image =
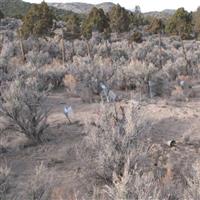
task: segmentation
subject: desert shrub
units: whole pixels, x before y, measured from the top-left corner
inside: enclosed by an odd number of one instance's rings
[[[137,89],[141,91],[142,89],[142,93],[146,93],[148,91],[145,89],[147,80],[148,82],[148,77],[152,74],[157,71],[156,67],[151,63],[149,64],[145,64],[147,63],[136,60],[131,60],[128,64],[124,65],[121,66],[117,71],[117,82],[114,84],[118,85],[119,88],[124,89]]]
[[[42,162],[41,164],[35,167],[35,171],[30,180],[28,184],[27,190],[25,195],[27,199],[38,200],[49,200],[51,197],[52,183],[53,177],[52,175],[44,165]]]
[[[200,178],[199,180],[200,176],[199,171],[200,164],[198,160],[196,161],[192,164],[191,170],[190,168],[191,172],[191,176],[189,177],[185,177],[187,181],[188,185],[188,187],[184,189],[184,197],[185,199],[189,199],[196,200],[200,198],[200,194],[199,190],[200,184]]]
[[[118,49],[111,51],[111,56],[113,61],[116,62],[120,60],[128,60],[128,56],[124,50],[119,50],[121,49],[117,50]]]
[[[2,57],[0,59],[0,71],[2,71],[2,73],[7,73],[8,69],[8,60]]]
[[[178,49],[181,48],[181,42],[179,41],[175,41],[177,40],[173,41],[172,46],[173,44],[174,48]]]
[[[141,136],[142,131],[147,128],[147,123],[142,123],[137,111],[139,107],[138,105],[134,105],[132,103],[125,105],[102,105],[102,107],[94,120],[86,120],[85,125],[85,130],[87,135],[80,148],[81,149],[80,156],[85,159],[81,159],[81,165],[83,168],[83,176],[88,182],[88,186],[95,185],[100,188],[106,185],[115,188],[115,194],[118,198],[116,199],[133,199],[135,190],[132,188],[134,184],[134,168],[136,171],[136,162],[142,163],[144,158],[146,158],[145,151],[137,138]],[[141,153],[140,158],[136,156]]]
[[[65,68],[59,67],[61,68],[57,67],[59,68],[45,69],[41,69],[38,74],[37,78],[38,84],[39,82],[39,87],[41,91],[46,90],[52,89],[56,89],[62,87],[64,85],[63,80],[63,79],[67,73],[67,70]]]
[[[130,42],[133,43],[131,42],[141,43],[143,41],[142,34],[143,33],[137,31],[135,32],[134,32],[132,36],[129,38],[129,42]]]
[[[64,85],[68,93],[70,93],[72,95],[76,95],[77,93],[76,89],[77,85],[77,81],[75,77],[74,76],[70,74],[66,74],[63,79]]]
[[[110,57],[111,51],[111,44],[108,42],[106,42],[102,44],[97,46],[96,50],[96,54],[100,57],[105,58],[106,57]]]
[[[92,61],[86,57],[82,58],[78,57],[74,57],[74,61],[73,64],[68,66],[68,70],[69,74],[73,75],[78,82],[79,87],[80,86],[78,94],[81,94],[81,90],[83,90],[83,95],[84,97],[84,92],[89,94],[91,95],[95,95],[99,94],[99,85],[101,81],[107,85],[111,84],[112,83],[112,79],[114,76],[116,72],[117,67],[114,63],[113,65],[111,60],[107,60],[107,61],[100,58],[95,57]]]
[[[75,40],[74,43],[74,51],[77,56],[79,56],[83,57],[87,55],[86,47],[87,49],[86,43],[82,40]]]
[[[8,193],[10,178],[10,167],[9,169],[7,165],[3,165],[3,163],[1,163],[0,170],[0,199],[2,200],[6,200],[6,194]]]
[[[47,50],[50,56],[50,58],[53,58],[51,59],[56,58],[60,58],[61,56],[61,52],[59,46],[59,45],[54,42],[50,42],[48,48],[48,50]]]
[[[1,55],[2,57],[6,57],[9,58],[14,56],[14,46],[12,42],[6,42],[8,43],[4,43],[1,51]]]
[[[2,115],[8,119],[8,125],[13,125],[10,128],[26,136],[26,137],[34,142],[38,143],[42,142],[42,136],[47,128],[48,126],[47,121],[48,109],[46,105],[45,107],[46,93],[38,91],[38,82],[33,79],[32,77],[27,80],[19,79],[12,82],[8,86],[2,93],[1,98],[0,111]]]
[[[48,52],[41,52],[33,51],[29,51],[27,55],[26,56],[26,61],[31,64],[31,65],[36,67],[39,68],[47,64],[50,64],[52,62],[52,58],[50,56]]]

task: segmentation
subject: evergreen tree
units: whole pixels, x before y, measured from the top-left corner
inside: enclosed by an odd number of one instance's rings
[[[110,23],[110,27],[113,33],[114,32],[119,32],[117,33],[125,32],[129,30],[130,20],[129,12],[124,8],[122,7],[118,4],[117,5],[112,7],[111,11],[107,14],[109,14]]]
[[[66,23],[67,32],[74,33],[74,34],[76,33],[80,33],[80,20],[76,14],[71,14],[73,15],[70,15]]]
[[[4,15],[0,9],[0,21],[3,17],[4,19]]]
[[[23,20],[23,24],[21,30],[22,36],[26,38],[31,35],[37,36],[41,36],[46,34],[49,33],[49,29],[52,27],[53,23],[53,18],[54,18],[53,14],[46,3],[44,1],[40,4],[33,4],[28,12],[25,16]]]
[[[131,28],[134,28],[135,26],[138,27],[141,25],[144,25],[144,17],[142,13],[141,14],[141,10],[139,6],[135,6],[134,12],[130,13],[130,18]]]
[[[175,13],[168,21],[166,28],[166,32],[170,33],[171,34],[175,34],[181,36],[182,39],[186,39],[190,38],[190,35],[192,31],[192,14],[187,12],[184,8],[179,8]]]
[[[97,9],[95,6],[91,11],[87,17],[84,21],[82,25],[82,33],[85,38],[90,38],[92,34],[92,31],[105,32],[103,31],[109,27],[108,19],[103,10],[104,9]]]
[[[194,31],[196,35],[198,38],[199,40],[200,38],[200,6],[194,14],[193,19],[194,27]]]

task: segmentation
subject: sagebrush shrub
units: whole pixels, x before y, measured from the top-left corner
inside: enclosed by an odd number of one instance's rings
[[[83,178],[88,181],[88,188],[94,185],[101,188],[106,185],[110,187],[114,188],[115,194],[118,198],[131,199],[133,198],[132,184],[134,179],[133,172],[134,166],[136,166],[137,155],[142,149],[142,145],[138,139],[143,130],[147,128],[147,123],[142,123],[137,110],[140,106],[130,103],[126,105],[118,104],[102,105],[102,107],[97,114],[96,118],[94,120],[86,120],[85,125],[85,129],[87,136],[79,147],[80,149],[78,156],[80,155],[81,166],[83,167]],[[145,154],[143,151],[143,159],[145,159]]]
[[[45,106],[46,94],[43,92],[38,92],[38,86],[37,82],[32,78],[26,81],[22,79],[16,80],[9,84],[9,86],[2,92],[0,106],[0,111],[3,116],[7,118],[12,129],[16,131],[25,135],[26,137],[34,142],[38,143],[42,142],[42,136],[44,133],[44,131],[48,128],[47,117],[49,109]]]

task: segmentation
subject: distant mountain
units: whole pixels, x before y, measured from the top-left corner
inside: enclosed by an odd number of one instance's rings
[[[0,9],[3,13],[5,16],[10,17],[21,17],[25,15],[30,8],[32,4],[21,0],[0,0]],[[56,7],[51,7],[51,8],[56,16],[59,17],[60,17],[71,14],[73,12],[69,11],[71,12],[62,9],[54,8]]]
[[[25,13],[26,13],[29,8],[30,8],[31,4],[32,3],[25,2],[21,0],[0,0],[0,9],[6,17],[7,16],[11,16],[9,17],[16,16],[21,16]]]
[[[85,14],[89,13],[92,8],[94,7],[101,8],[106,12],[107,12],[116,4],[109,2],[107,2],[99,4],[93,4],[81,3],[75,2],[73,3],[48,3],[48,5],[59,9],[63,9],[69,11],[70,11],[81,14]]]
[[[165,9],[165,10],[158,12],[160,11],[155,11],[144,13],[145,16],[148,16],[160,18],[168,18],[172,16],[176,11],[176,10],[169,9]]]

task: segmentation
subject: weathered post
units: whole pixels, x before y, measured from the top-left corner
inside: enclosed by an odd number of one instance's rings
[[[19,30],[19,36],[20,48],[22,56],[22,60],[24,63],[26,59],[25,59],[24,46],[23,48],[22,35],[20,28]]]
[[[61,39],[61,45],[62,57],[62,61],[64,67],[65,64],[65,51],[64,38],[64,32],[62,28]]]

